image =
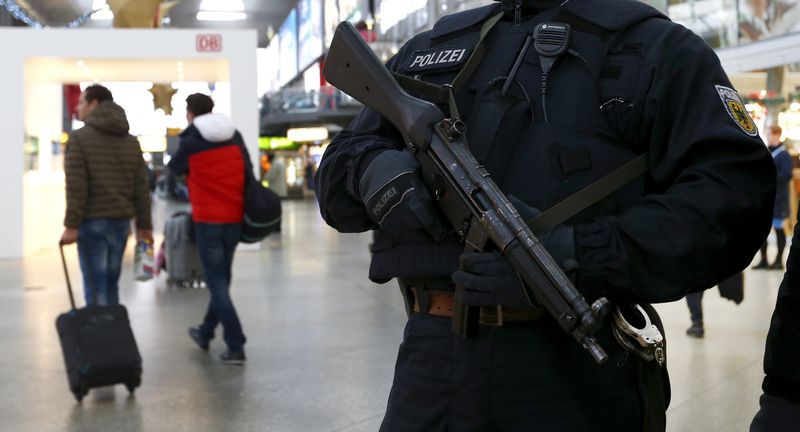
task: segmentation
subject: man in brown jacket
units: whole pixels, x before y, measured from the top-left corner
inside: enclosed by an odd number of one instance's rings
[[[124,110],[114,102],[111,92],[101,85],[91,85],[82,92],[77,107],[78,119],[85,122],[85,126],[71,133],[65,150],[65,164],[67,208],[64,221],[65,229],[61,239],[64,244],[77,243],[84,284],[86,304],[119,304],[118,283],[121,270],[121,262],[130,229],[130,219],[135,217],[137,238],[152,241],[150,196],[146,168],[138,140],[128,133],[129,127]],[[96,289],[97,299],[92,296],[91,285]]]

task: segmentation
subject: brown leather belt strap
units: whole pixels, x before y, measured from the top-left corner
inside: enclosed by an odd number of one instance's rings
[[[480,323],[485,325],[494,326],[501,326],[505,323],[520,322],[537,322],[543,319],[546,315],[544,308],[515,308],[498,305],[488,305],[480,307]],[[453,314],[453,305],[454,291],[428,290],[423,290],[417,287],[410,288],[414,294],[414,312],[421,312],[420,299],[420,295],[425,295],[427,300],[428,310],[425,312],[431,315],[448,318],[452,318]]]
[[[420,295],[427,295],[428,310],[426,311],[428,314],[450,318],[453,316],[453,300],[454,292],[450,291],[424,290],[415,287],[411,287],[415,297],[414,306],[414,312],[421,312],[420,301]]]

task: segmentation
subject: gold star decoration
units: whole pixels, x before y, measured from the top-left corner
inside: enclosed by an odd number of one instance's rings
[[[179,0],[163,2],[160,0],[107,0],[108,5],[114,15],[113,27],[118,28],[152,28],[159,27],[162,19],[172,7],[179,3]]]
[[[154,84],[152,88],[148,91],[153,95],[154,110],[161,108],[167,115],[171,115],[173,110],[171,103],[172,96],[178,91],[169,84]]]

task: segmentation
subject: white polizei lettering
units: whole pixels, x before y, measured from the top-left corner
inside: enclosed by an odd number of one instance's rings
[[[413,67],[419,63],[420,63],[419,67],[420,65],[421,67],[421,60],[422,62],[423,56],[419,55],[414,59],[410,67]]]
[[[425,56],[425,60],[423,62],[422,66],[427,66],[433,63],[433,59],[434,55],[432,54],[428,54]]]
[[[434,64],[438,64],[442,62],[442,58],[443,58],[444,51],[440,51],[438,54],[438,55],[434,61],[433,62]]]
[[[453,50],[445,50],[443,51],[442,52],[442,56],[441,54],[439,63],[447,63],[449,62],[449,58],[452,51]]]
[[[458,50],[454,50],[450,58],[450,62],[456,62],[460,61],[463,57],[465,50],[466,49],[460,49]]]

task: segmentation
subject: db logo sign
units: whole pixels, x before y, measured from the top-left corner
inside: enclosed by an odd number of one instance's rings
[[[222,48],[222,36],[219,34],[198,34],[196,37],[196,50],[199,52],[220,52]]]

